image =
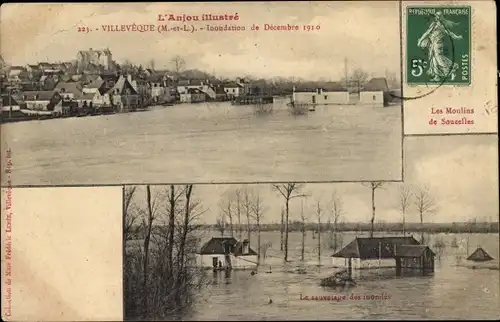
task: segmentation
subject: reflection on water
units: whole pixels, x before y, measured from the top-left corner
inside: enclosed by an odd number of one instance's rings
[[[354,106],[323,106],[306,115],[292,116],[283,101],[278,101],[272,114],[257,117],[253,106],[233,106],[229,103],[183,104],[170,107],[159,107],[147,112],[15,123],[2,125],[2,145],[13,150],[13,184],[65,184],[193,182],[281,181],[368,180],[399,180],[401,172],[401,113],[399,107],[381,108]]]
[[[359,286],[352,288],[326,288],[318,286],[320,279],[330,275],[334,270],[330,265],[328,254],[321,258],[323,266],[318,266],[315,261],[316,255],[312,248],[308,248],[306,264],[294,259],[300,258],[300,248],[295,247],[300,241],[300,234],[291,233],[290,237],[292,262],[283,264],[280,249],[269,249],[269,257],[254,276],[248,271],[233,271],[229,274],[222,272],[214,273],[208,270],[209,281],[198,296],[192,311],[183,318],[197,320],[298,320],[367,319],[494,319],[499,317],[499,272],[492,270],[474,270],[456,266],[458,254],[466,255],[462,249],[449,247],[454,234],[444,235],[444,239],[447,245],[432,275],[423,276],[417,272],[411,276],[397,277],[394,268],[363,270],[357,281]],[[479,243],[488,250],[493,257],[498,258],[498,234],[483,235],[471,235],[471,243]],[[346,295],[346,300],[321,301],[301,300],[301,296],[333,296]],[[279,237],[279,233],[269,233],[263,235],[263,240],[273,240]],[[354,300],[355,296],[371,298],[372,295],[378,296],[378,300]],[[305,268],[305,274],[298,274],[298,267]],[[465,239],[462,235],[456,235],[460,241]],[[435,239],[437,235],[431,235],[431,240]],[[350,236],[345,236],[345,240],[350,240]]]

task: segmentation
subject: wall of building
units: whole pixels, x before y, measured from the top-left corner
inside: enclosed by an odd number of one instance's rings
[[[368,91],[365,92],[364,91],[360,92],[360,99],[359,103],[362,104],[370,104],[376,106],[383,106],[384,102],[384,93],[381,91],[374,92]]]
[[[92,100],[93,104],[93,105],[100,106],[110,106],[111,104],[110,98],[109,94],[105,93],[106,94],[102,95],[98,92],[97,91]]]
[[[320,91],[322,92],[293,92],[293,98],[294,102],[301,104],[317,104],[321,105],[336,104],[349,104],[349,92],[326,92]]]
[[[257,259],[257,255],[248,255],[236,257],[232,255],[230,255],[231,262],[232,268],[239,269],[254,269],[257,265]],[[197,254],[197,262],[200,267],[209,268],[213,268],[213,258],[216,257],[218,261],[221,261],[223,266],[226,266],[225,256],[220,254],[208,255],[201,255]]]
[[[41,100],[39,101],[27,101],[25,102],[28,110],[47,110],[47,107],[50,102],[51,101],[45,100]]]
[[[359,276],[359,270],[375,269],[379,269],[379,259],[373,260],[362,260],[354,258],[350,261],[352,261],[353,276]],[[332,265],[337,268],[348,269],[348,263],[349,259],[332,257]],[[394,268],[396,265],[395,259],[380,259],[380,268]]]
[[[242,95],[239,87],[235,88],[234,87],[230,87],[228,88],[224,88],[224,90],[229,97],[237,97],[241,95]]]

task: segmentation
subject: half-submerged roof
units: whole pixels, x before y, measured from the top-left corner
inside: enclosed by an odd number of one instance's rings
[[[411,258],[419,257],[423,256],[426,251],[432,255],[434,256],[435,255],[430,248],[426,245],[396,245],[395,252],[395,256],[398,257],[413,257]]]
[[[492,258],[483,248],[479,247],[467,258],[467,260],[476,261],[488,261],[493,260],[493,256]]]
[[[385,259],[394,258],[394,245],[397,248],[404,245],[421,245],[418,241],[411,236],[405,237],[397,236],[399,237],[357,237],[343,248],[343,249],[331,256],[333,257],[370,259],[379,259],[377,258]]]
[[[225,246],[227,245],[231,246],[229,251],[235,255],[233,256],[248,255],[254,255],[258,254],[249,247],[248,253],[243,254],[243,242],[239,242],[233,237],[214,237],[208,241],[200,250],[199,254],[203,255],[207,255],[214,254],[221,255],[225,254]]]

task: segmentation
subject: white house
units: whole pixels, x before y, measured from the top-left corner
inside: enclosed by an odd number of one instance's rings
[[[389,89],[388,87],[386,78],[381,77],[379,78],[372,78],[369,82],[365,84],[363,88],[360,92],[360,97],[359,104],[370,105],[376,107],[383,106],[387,106],[388,102]]]
[[[332,260],[333,267],[349,269],[349,260],[351,264],[353,276],[359,275],[361,270],[367,269],[392,268],[396,266],[395,255],[397,247],[410,246],[421,246],[419,242],[411,236],[405,237],[357,237],[343,248],[332,256]]]
[[[294,103],[303,104],[334,105],[344,105],[349,103],[349,94],[347,90],[342,87],[339,83],[331,82],[322,83],[300,84],[293,89],[293,99]]]
[[[47,111],[62,112],[62,99],[60,94],[56,91],[25,91],[23,94],[23,99],[26,104],[26,108],[29,110]]]
[[[198,266],[209,269],[221,269],[225,268],[238,269],[254,269],[257,267],[258,255],[255,251],[251,249],[248,240],[241,242],[232,237],[214,237],[201,248],[200,252],[196,254]]]
[[[243,96],[244,94],[244,86],[236,82],[228,82],[224,84],[223,83],[224,90],[228,98],[229,97],[236,97]]]

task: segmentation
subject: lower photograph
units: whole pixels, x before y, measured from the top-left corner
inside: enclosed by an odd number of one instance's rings
[[[472,318],[495,319],[498,315],[499,284],[498,265],[499,248],[498,215],[487,208],[487,194],[462,201],[453,198],[450,186],[439,192],[439,186],[402,183],[369,182],[363,183],[315,184],[284,183],[280,184],[219,185],[150,185],[124,186],[124,320],[296,320],[363,319],[413,319]],[[454,212],[466,204],[466,215]]]

